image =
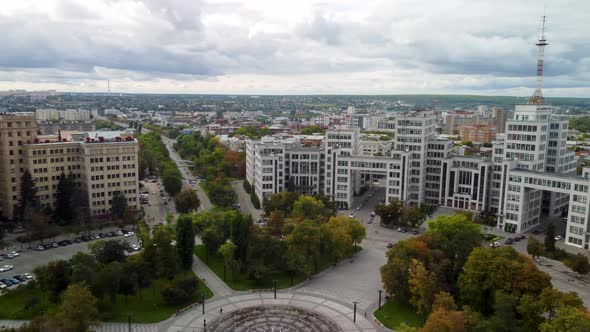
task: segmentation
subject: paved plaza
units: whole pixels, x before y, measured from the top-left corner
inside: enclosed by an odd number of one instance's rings
[[[225,326],[219,322],[215,322],[218,317],[230,317],[232,313],[242,314],[244,309],[264,307],[269,308],[283,306],[291,307],[293,311],[286,318],[292,320],[294,325],[298,320],[291,315],[298,310],[306,315],[317,312],[318,324],[333,324],[343,331],[354,331],[373,332],[377,331],[371,322],[364,318],[364,314],[357,311],[355,323],[353,318],[354,313],[352,307],[336,300],[300,293],[293,294],[289,293],[277,293],[277,300],[272,293],[261,293],[257,294],[236,295],[220,298],[208,301],[205,305],[206,310],[203,316],[201,306],[188,312],[166,324],[162,324],[160,331],[165,332],[193,332],[204,331],[204,322],[214,323],[214,326]],[[257,318],[265,321],[264,317]],[[300,331],[314,331],[303,329]]]

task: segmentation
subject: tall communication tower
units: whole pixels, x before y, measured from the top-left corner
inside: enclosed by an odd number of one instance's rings
[[[110,80],[107,80],[107,96],[110,97]]]
[[[542,26],[540,38],[536,44],[539,49],[538,53],[537,72],[536,88],[533,94],[529,99],[528,104],[534,104],[539,105],[544,103],[544,98],[541,91],[542,87],[543,68],[544,62],[544,49],[548,44],[545,38],[544,33],[545,28],[546,16],[542,16]]]

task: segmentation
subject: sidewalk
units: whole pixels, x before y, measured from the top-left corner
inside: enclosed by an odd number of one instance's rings
[[[193,266],[193,270],[201,280],[203,280],[209,289],[213,292],[215,297],[220,296],[224,296],[232,294],[234,291],[223,282],[205,263],[201,261],[198,257],[194,256]]]

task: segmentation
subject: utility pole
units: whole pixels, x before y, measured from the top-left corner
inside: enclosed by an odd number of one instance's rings
[[[353,322],[357,323],[356,322],[356,315],[357,303],[359,302],[354,301],[353,303],[354,307],[353,314]]]

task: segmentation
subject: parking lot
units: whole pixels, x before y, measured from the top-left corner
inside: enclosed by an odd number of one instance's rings
[[[34,249],[38,245],[33,245],[33,249],[28,249],[19,250],[17,257],[10,259],[4,257],[0,258],[0,267],[7,265],[14,266],[8,271],[0,272],[0,279],[10,278],[16,275],[21,275],[25,273],[32,273],[33,269],[37,266],[46,264],[50,261],[57,260],[69,260],[76,252],[89,252],[88,244],[98,239],[94,239],[88,242],[73,243],[67,245],[52,247],[50,242],[45,242],[50,248],[39,251]],[[127,241],[130,245],[138,243],[137,236],[135,234],[128,236],[105,237],[103,240],[116,239]],[[10,251],[2,252],[4,255]],[[72,242],[76,237],[71,237]]]

